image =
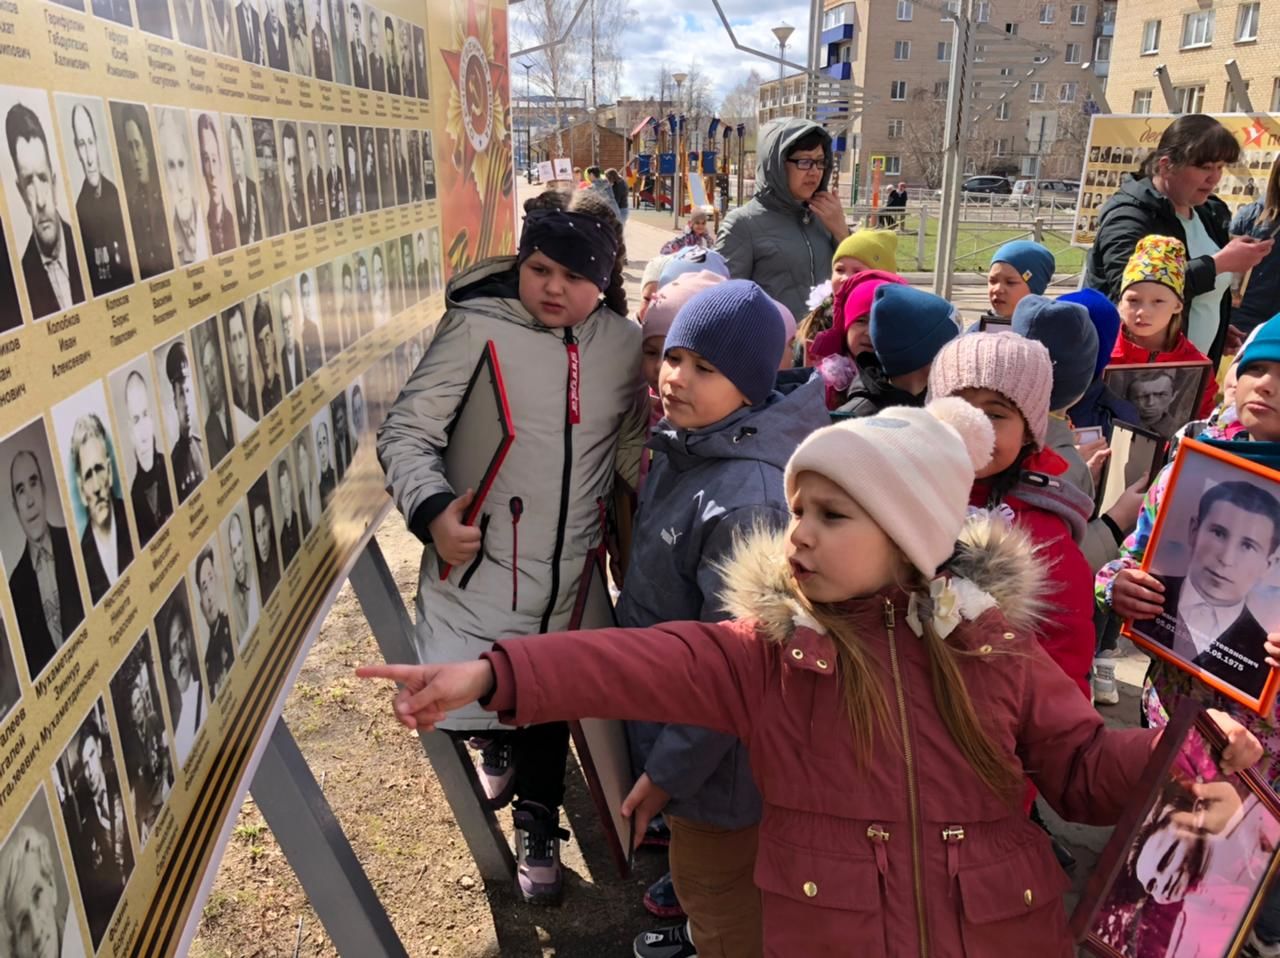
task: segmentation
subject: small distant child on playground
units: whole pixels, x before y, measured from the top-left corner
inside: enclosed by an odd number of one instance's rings
[[[634,487],[648,410],[640,380],[640,327],[627,319],[620,260],[622,228],[595,191],[547,192],[529,201],[517,256],[484,260],[449,283],[446,312],[427,351],[379,430],[378,452],[390,490],[411,531],[425,543],[416,606],[416,647],[421,662],[443,662],[481,653],[497,638],[568,627],[589,553],[604,539],[601,503],[608,501],[615,469]],[[457,711],[445,725],[453,735],[479,737],[481,782],[493,808],[513,800],[519,895],[535,905],[559,901],[562,885],[558,842],[568,835],[559,826],[569,734],[562,722],[499,731],[493,718],[477,708]],[[489,437],[449,436],[467,385],[489,342],[495,347],[516,437],[473,523],[462,523],[477,490],[452,488],[446,475],[445,454],[451,442],[494,442]]]
[[[696,247],[708,249],[714,245],[715,239],[709,225],[709,215],[706,209],[698,207],[691,211],[686,232],[664,244],[659,252],[663,255],[670,255],[688,247]]]
[[[508,723],[531,723],[591,716],[689,723],[734,736],[746,744],[764,802],[754,877],[761,893],[764,954],[770,958],[947,954],[1068,958],[1075,952],[1062,901],[1065,883],[1043,834],[1020,810],[1025,776],[1066,819],[1113,825],[1132,798],[1159,733],[1145,729],[1111,730],[1029,635],[1039,617],[1053,614],[1042,593],[1049,570],[1022,533],[985,514],[964,526],[974,468],[985,468],[995,443],[992,426],[977,409],[954,399],[825,427],[804,440],[787,465],[784,482],[791,516],[786,531],[755,533],[732,554],[722,574],[731,622],[674,622],[645,629],[609,629],[500,641],[479,660],[448,665],[363,667],[357,675],[403,683],[392,706],[407,729],[428,729],[477,700]],[[1257,740],[1224,714],[1213,713],[1229,740],[1222,760],[1229,771],[1249,766],[1262,754]],[[695,927],[693,950],[717,958],[744,953],[702,948]]]
[[[1043,295],[1052,279],[1056,266],[1054,255],[1041,244],[1027,240],[1016,240],[1003,245],[993,255],[987,279],[990,310],[985,314],[985,318],[1010,320],[1019,301],[1029,294]]]
[[[1118,307],[1123,328],[1112,351],[1110,366],[1139,364],[1208,361],[1206,356],[1191,342],[1184,332],[1185,316],[1184,292],[1187,261],[1186,249],[1182,241],[1172,237],[1149,235],[1139,241],[1123,272]],[[1217,392],[1217,380],[1211,375],[1207,379],[1199,405],[1193,412],[1197,418],[1206,417],[1213,410]],[[1169,422],[1161,434],[1166,436],[1184,422]]]

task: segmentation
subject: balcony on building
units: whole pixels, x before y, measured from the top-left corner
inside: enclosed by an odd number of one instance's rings
[[[852,79],[853,64],[849,62],[835,62],[825,68],[826,75],[833,80],[842,81]]]

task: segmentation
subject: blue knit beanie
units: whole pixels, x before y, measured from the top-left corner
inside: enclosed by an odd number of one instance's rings
[[[702,291],[687,301],[679,310],[665,340],[664,351],[680,348],[695,352],[713,365],[740,390],[752,405],[763,402],[772,392],[786,337],[783,320],[774,302],[758,284],[748,280],[730,280]]]
[[[1094,326],[1098,340],[1098,350],[1094,373],[1094,380],[1098,379],[1109,363],[1120,330],[1121,322],[1117,308],[1104,294],[1094,289],[1086,288],[1057,297],[1060,302],[1071,302],[1085,307]]]
[[[1240,354],[1238,361],[1239,368],[1243,369],[1249,362],[1260,361],[1280,362],[1280,314],[1278,314],[1256,329]]]
[[[877,289],[871,307],[869,329],[873,350],[886,375],[893,377],[927,367],[946,343],[958,336],[960,331],[958,314],[952,304],[937,296],[905,285],[885,284]]]
[[[699,247],[685,247],[670,257],[662,269],[659,280],[659,288],[662,288],[679,276],[688,273],[706,270],[720,275],[726,279],[730,279],[730,272],[727,261],[719,252]]]
[[[1053,379],[1050,397],[1050,411],[1065,410],[1077,403],[1093,381],[1098,349],[1098,335],[1085,307],[1077,303],[1057,301],[1036,295],[1027,295],[1016,305],[1012,319],[1012,331],[1027,338],[1042,343],[1048,351],[1053,364]]]
[[[992,258],[991,265],[998,263],[1005,263],[1017,270],[1032,292],[1038,295],[1042,295],[1051,281],[1056,267],[1055,258],[1049,250],[1040,244],[1027,240],[1016,240],[1005,244],[998,249]]]

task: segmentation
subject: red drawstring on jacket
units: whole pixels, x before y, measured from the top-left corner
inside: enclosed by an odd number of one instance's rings
[[[511,515],[513,543],[512,548],[513,580],[512,603],[512,612],[516,611],[518,604],[518,525],[523,512],[523,503],[521,497],[511,497],[509,505]]]

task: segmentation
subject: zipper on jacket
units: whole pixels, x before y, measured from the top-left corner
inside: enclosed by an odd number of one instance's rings
[[[512,571],[512,611],[516,612],[518,605],[518,527],[523,511],[522,497],[515,496],[510,499],[509,505],[512,527],[512,552],[513,556]]]
[[[891,834],[878,824],[873,824],[867,828],[867,837],[872,843],[878,874],[881,922],[886,944],[893,940],[889,926],[887,845]]]
[[[942,839],[946,846],[946,855],[949,879],[954,880],[958,874],[959,844],[965,840],[965,829],[960,826],[950,826],[942,830]],[[954,895],[955,883],[949,883],[952,892]]]
[[[578,345],[571,328],[565,328],[563,338],[568,363],[564,434],[564,455],[561,482],[561,494],[558,515],[556,535],[551,562],[551,578],[548,602],[541,620],[540,631],[547,632],[557,601],[560,584],[560,565],[564,547],[573,461],[572,427],[580,417],[579,398],[579,362]]]
[[[895,612],[892,602],[886,598],[884,602],[884,620],[888,636],[891,670],[895,687],[907,780],[909,813],[911,821],[913,876],[919,940],[921,958],[928,958],[928,934],[922,886],[922,866],[919,807],[913,754],[909,732],[908,717],[897,652],[895,632]]]

